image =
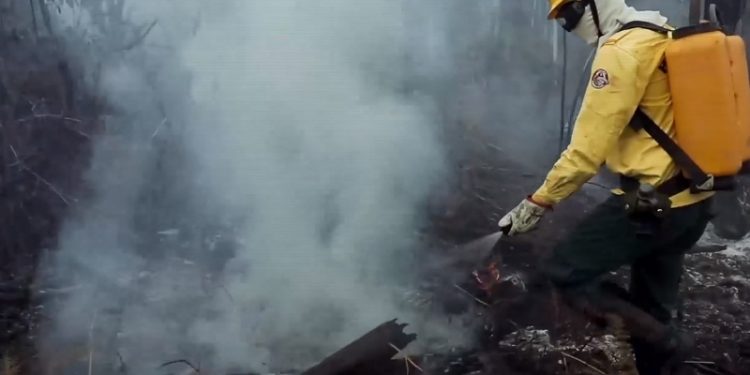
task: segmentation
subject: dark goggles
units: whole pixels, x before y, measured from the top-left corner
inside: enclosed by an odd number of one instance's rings
[[[575,29],[585,13],[586,6],[588,6],[589,2],[588,0],[574,0],[562,5],[558,11],[556,19],[563,29],[569,32]]]

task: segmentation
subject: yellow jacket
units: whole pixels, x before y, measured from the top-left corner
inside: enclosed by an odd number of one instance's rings
[[[667,36],[648,30],[636,28],[616,33],[601,46],[592,64],[592,77],[587,88],[569,145],[549,172],[543,184],[532,196],[535,201],[552,205],[556,204],[576,191],[595,174],[603,164],[615,173],[637,178],[642,182],[657,186],[677,174],[679,170],[669,155],[644,131],[636,132],[627,125],[638,106],[668,134],[674,138],[673,112],[667,76],[659,67],[668,41]],[[685,206],[702,200],[714,194],[712,192],[693,194],[686,190],[671,197],[673,207]]]

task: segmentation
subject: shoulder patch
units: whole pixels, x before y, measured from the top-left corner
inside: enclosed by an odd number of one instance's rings
[[[592,74],[591,84],[595,89],[601,89],[609,84],[609,79],[608,72],[604,69],[599,68]]]

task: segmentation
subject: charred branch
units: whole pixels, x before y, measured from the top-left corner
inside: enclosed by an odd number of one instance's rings
[[[416,339],[416,334],[405,334],[403,331],[407,324],[397,324],[396,319],[382,324],[353,342],[326,358],[317,365],[305,371],[301,375],[326,375],[365,374],[370,373],[369,368],[379,369],[385,367],[398,352],[394,347],[400,350]]]
[[[133,49],[144,41],[151,31],[156,25],[158,21],[154,20],[139,33],[136,38],[135,38],[124,46],[121,50],[126,51]]]

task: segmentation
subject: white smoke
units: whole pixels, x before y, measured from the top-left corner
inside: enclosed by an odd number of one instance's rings
[[[453,183],[446,179],[442,137],[461,136],[478,127],[483,141],[499,146],[503,155],[530,169],[551,163],[559,125],[560,60],[547,32],[537,32],[546,11],[546,2],[431,0],[63,0],[55,25],[90,92],[97,94],[108,115],[87,177],[94,192],[66,222],[57,248],[44,262],[39,282],[72,282],[74,292],[56,303],[46,300],[51,321],[44,329],[41,344],[50,364],[61,347],[82,348],[96,368],[125,365],[139,374],[160,373],[157,364],[182,357],[220,371],[232,367],[253,372],[306,367],[385,320],[397,318],[412,325],[422,344],[459,345],[468,330],[455,330],[440,317],[402,302],[403,291],[413,288],[411,275],[419,266],[417,235],[424,200],[435,187]],[[570,70],[583,64],[582,44],[569,44]],[[445,124],[464,127],[448,131]]]
[[[365,332],[377,322],[404,314],[393,302],[394,272],[408,267],[418,205],[438,179],[442,158],[435,135],[439,127],[419,103],[397,92],[404,61],[406,37],[401,6],[399,2],[291,1],[258,2],[234,1],[206,12],[200,32],[184,51],[183,60],[195,76],[192,94],[196,123],[188,129],[200,165],[198,177],[227,207],[248,214],[249,220],[243,228],[244,247],[228,266],[247,271],[228,278],[227,288],[238,304],[221,318],[195,327],[195,340],[219,341],[239,331],[247,337],[238,337],[234,351],[221,353],[227,362],[238,363],[252,356],[259,362],[294,357],[294,352],[317,346],[327,352],[353,338],[355,332]]]
[[[95,191],[87,206],[67,221],[57,250],[44,266],[59,278],[75,279],[82,287],[58,304],[42,343],[47,348],[62,344],[97,347],[96,363],[116,363],[114,351],[140,373],[152,373],[161,361],[189,357],[220,369],[236,368],[265,371],[308,366],[380,323],[395,318],[412,324],[423,342],[442,338],[441,344],[462,344],[461,330],[452,330],[445,320],[404,304],[402,296],[411,286],[423,202],[444,176],[443,153],[437,137],[442,127],[427,100],[408,94],[406,65],[410,44],[419,42],[409,28],[401,2],[328,0],[218,1],[213,2],[133,0],[124,2],[130,20],[137,25],[158,21],[138,47],[129,46],[146,28],[112,35],[113,23],[101,21],[117,0],[66,8],[58,24],[70,28],[69,49],[83,68],[91,89],[102,93],[112,114],[97,144],[89,178]],[[167,204],[145,200],[148,190],[168,178],[153,170],[160,159],[156,140],[180,144],[185,153],[177,189],[165,195],[186,199]],[[181,235],[199,224],[202,213],[227,222],[238,245],[232,258],[209,273],[207,263],[223,262],[213,242]],[[167,215],[188,222],[177,228],[164,228],[154,224]]]

